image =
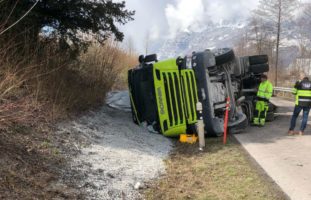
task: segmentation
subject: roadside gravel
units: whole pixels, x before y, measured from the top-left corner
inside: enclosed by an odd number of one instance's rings
[[[165,166],[163,161],[168,155],[172,148],[172,144],[170,140],[158,134],[149,133],[146,128],[135,125],[132,121],[130,113],[105,106],[95,112],[91,112],[87,115],[66,123],[60,124],[58,134],[69,134],[76,139],[72,145],[79,150],[78,155],[72,159],[72,171],[80,174],[79,182],[81,188],[87,191],[90,199],[138,199],[142,198],[139,189],[146,187],[144,183],[156,178],[165,172]]]

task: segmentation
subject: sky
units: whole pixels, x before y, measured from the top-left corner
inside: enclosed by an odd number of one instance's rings
[[[245,20],[250,16],[252,11],[257,7],[259,0],[126,0],[126,8],[137,11],[134,17],[135,20],[121,27],[121,29],[125,35],[125,43],[131,40],[137,53],[143,53],[146,45],[146,39],[151,43],[157,43],[173,37],[180,31],[199,31],[206,24],[211,22],[220,24],[228,20],[237,22]]]

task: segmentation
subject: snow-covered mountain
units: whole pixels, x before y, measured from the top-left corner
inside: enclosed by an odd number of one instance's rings
[[[250,37],[254,37],[254,33],[250,29],[249,23],[245,20],[238,23],[236,22],[228,22],[225,24],[215,24],[211,23],[206,26],[204,30],[196,31],[186,31],[180,32],[174,37],[161,42],[162,44],[152,51],[157,53],[159,58],[162,59],[175,57],[192,53],[194,51],[201,51],[206,49],[210,49],[230,47],[231,48],[236,46],[246,34]],[[294,62],[296,58],[301,57],[299,50],[300,46],[304,45],[311,49],[311,45],[310,40],[311,36],[309,26],[302,27],[301,23],[305,21],[305,16],[300,13],[294,20],[283,25],[283,29],[280,47],[280,62],[283,67],[287,67]]]
[[[211,24],[203,30],[198,32],[190,31],[180,32],[173,38],[168,39],[164,41],[162,46],[157,50],[159,58],[164,59],[164,58],[175,57],[181,55],[189,54],[194,51],[198,51],[206,49],[212,49],[224,47],[234,47],[235,45],[240,39],[243,34],[245,25],[247,23],[242,23],[235,24],[225,24],[227,25],[219,24],[220,25]]]

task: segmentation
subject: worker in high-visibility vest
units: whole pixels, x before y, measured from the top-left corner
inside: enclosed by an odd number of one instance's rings
[[[303,111],[303,116],[301,125],[300,130],[298,133],[299,135],[303,135],[305,129],[307,125],[311,104],[311,82],[308,77],[304,77],[302,81],[297,81],[293,89],[293,93],[295,96],[295,106],[291,120],[290,127],[288,133],[289,135],[293,135],[295,134],[294,130],[296,125],[296,121],[302,109]]]
[[[272,97],[273,91],[273,86],[271,82],[268,79],[267,75],[264,75],[264,73],[261,77],[261,82],[258,89],[257,96],[256,109],[255,107],[253,123],[255,125],[264,126],[266,121],[266,117],[269,107],[268,103],[269,103],[270,98]]]

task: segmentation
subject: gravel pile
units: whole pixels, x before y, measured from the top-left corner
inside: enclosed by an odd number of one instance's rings
[[[77,171],[82,177],[80,180],[81,188],[86,190],[89,195],[89,199],[142,199],[139,189],[144,188],[146,182],[157,177],[165,172],[165,166],[163,161],[168,155],[173,145],[170,140],[158,134],[152,134],[145,128],[135,125],[132,121],[130,113],[105,106],[97,112],[92,112],[85,116],[73,121],[59,125],[59,134],[69,134],[73,137],[79,138],[78,142],[74,146],[82,152],[77,157],[73,159],[72,166],[73,171]]]

